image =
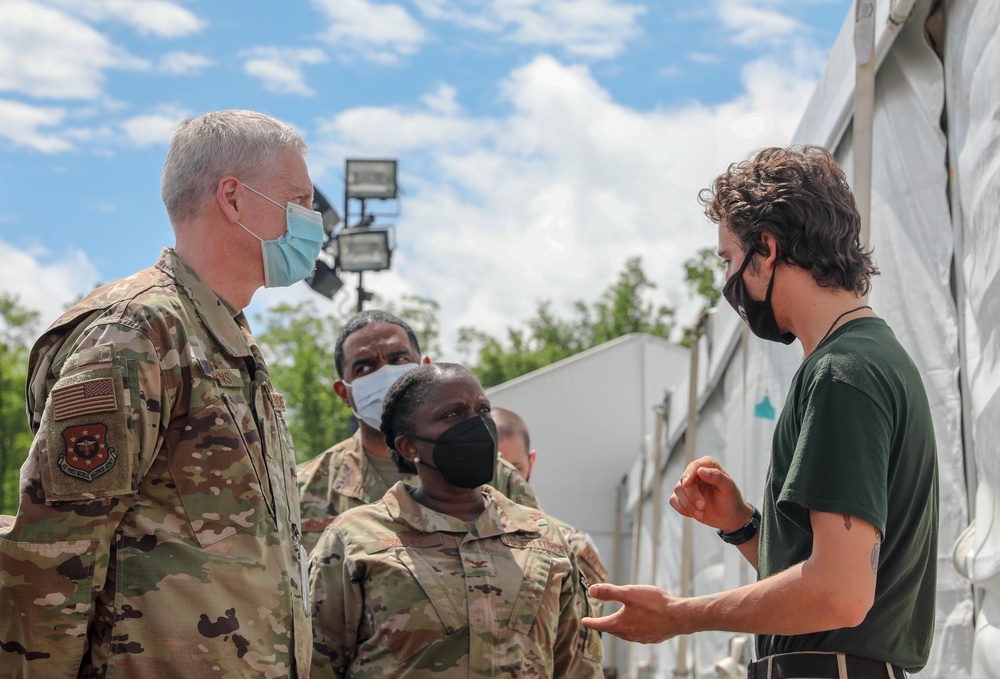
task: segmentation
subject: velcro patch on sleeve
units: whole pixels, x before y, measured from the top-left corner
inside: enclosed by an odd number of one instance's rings
[[[118,404],[114,381],[109,377],[101,377],[54,388],[50,396],[53,419],[59,421],[90,414],[118,410]]]
[[[47,502],[83,500],[134,493],[132,473],[134,453],[137,449],[137,438],[129,426],[131,408],[124,397],[122,367],[110,366],[84,369],[58,381],[50,392],[39,435],[42,445],[40,452],[46,462],[42,466],[42,482]]]
[[[588,544],[579,552],[578,556],[590,569],[600,582],[607,582],[608,572],[601,561],[599,556],[595,550]]]

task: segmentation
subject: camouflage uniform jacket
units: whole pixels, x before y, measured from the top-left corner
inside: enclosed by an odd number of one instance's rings
[[[336,445],[302,465],[298,473],[298,484],[303,524],[303,542],[307,550],[311,551],[325,528],[340,514],[352,508],[372,503],[378,500],[388,491],[389,487],[363,452],[360,429],[350,438]],[[533,491],[509,462],[500,458],[494,478],[490,485],[499,490],[516,503],[537,508],[539,503]],[[415,486],[418,482],[417,475],[405,477],[404,482]]]
[[[602,653],[598,634],[580,624],[588,609],[578,569],[561,534],[541,511],[515,504],[494,489],[483,486],[487,508],[471,523],[427,509],[412,498],[411,487],[399,482],[377,503],[346,512],[325,531],[309,562],[315,643],[313,677],[452,679],[507,677],[511,679],[602,678]]]
[[[595,584],[607,582],[608,572],[601,559],[596,549],[591,542],[587,533],[555,517],[550,517],[554,524],[559,528],[575,556],[581,571],[589,584]]]
[[[60,318],[36,343],[30,358],[28,404],[34,440],[22,470],[19,508],[14,525],[0,529],[0,676],[164,678],[308,677],[311,656],[311,622],[304,599],[298,504],[292,447],[266,367],[241,313],[226,305],[171,249],[165,249],[155,266],[97,290]]]

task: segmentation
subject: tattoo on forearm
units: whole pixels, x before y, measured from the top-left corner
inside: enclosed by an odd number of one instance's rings
[[[880,547],[883,537],[880,530],[876,528],[875,530],[876,538],[876,542],[872,550],[871,561],[873,572],[877,574],[878,570],[880,551]]]
[[[852,526],[852,519],[850,515],[846,514],[843,515],[844,519],[845,528],[849,531],[851,530]]]

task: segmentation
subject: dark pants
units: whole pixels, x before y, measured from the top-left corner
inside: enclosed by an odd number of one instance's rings
[[[901,668],[886,662],[866,659],[840,653],[808,652],[799,652],[768,656],[748,665],[748,679],[905,679],[906,675]]]

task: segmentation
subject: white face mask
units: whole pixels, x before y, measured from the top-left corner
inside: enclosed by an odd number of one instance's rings
[[[404,364],[387,364],[373,372],[358,378],[352,384],[342,380],[344,385],[351,388],[356,410],[353,411],[356,417],[375,429],[380,429],[381,423],[383,403],[386,394],[394,382],[400,377],[414,368],[418,367],[419,363],[406,363]]]

